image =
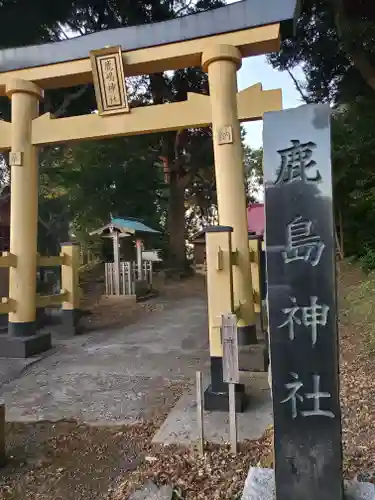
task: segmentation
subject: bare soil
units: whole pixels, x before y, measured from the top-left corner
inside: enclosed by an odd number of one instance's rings
[[[116,479],[140,466],[151,449],[151,439],[166,416],[187,387],[184,383],[172,383],[158,395],[159,405],[155,404],[156,409],[149,421],[132,425],[91,426],[72,421],[21,423],[6,423],[7,456],[8,460],[6,466],[0,470],[0,500],[96,500],[108,497],[116,483]]]

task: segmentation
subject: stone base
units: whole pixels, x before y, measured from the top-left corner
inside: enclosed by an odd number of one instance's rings
[[[210,385],[204,393],[204,409],[207,411],[222,411],[229,412],[229,392],[214,392],[212,389],[212,385]],[[248,398],[245,392],[245,387],[241,384],[237,384],[235,396],[236,410],[237,413],[243,413],[247,406]]]
[[[269,360],[268,362],[268,352],[267,345],[263,342],[256,345],[242,346],[239,347],[239,367],[240,371],[262,372],[266,372],[268,369]]]
[[[240,326],[237,327],[238,335],[238,345],[240,346],[244,346],[256,344],[258,343],[257,336],[257,328],[255,323],[254,325]]]
[[[70,334],[77,335],[82,333],[82,325],[80,324],[80,320],[82,316],[82,311],[79,309],[74,309],[70,310],[62,310],[62,321],[61,326],[66,332]]]
[[[251,467],[246,480],[241,500],[274,500],[275,496],[275,487],[274,472],[272,469],[256,468]],[[375,500],[375,485],[371,483],[363,483],[356,481],[351,481],[345,483],[345,500]]]
[[[6,334],[8,331],[8,314],[0,314],[0,334]]]
[[[0,357],[9,358],[27,358],[39,354],[48,350],[51,348],[51,333],[40,333],[35,335],[20,337],[22,336],[4,335],[0,335]]]
[[[36,311],[36,322],[35,320],[36,325],[36,329],[40,329],[44,327],[47,323],[47,319],[46,308],[37,308]]]

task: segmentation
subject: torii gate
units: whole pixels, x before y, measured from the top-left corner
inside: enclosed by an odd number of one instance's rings
[[[244,183],[243,156],[240,135],[240,122],[262,118],[264,112],[278,110],[282,107],[280,90],[263,91],[260,83],[237,94],[236,73],[245,57],[278,51],[284,30],[289,28],[297,14],[298,0],[244,0],[213,10],[155,24],[110,30],[49,44],[0,50],[0,95],[9,96],[12,104],[12,123],[0,121],[0,151],[10,150],[11,176],[11,219],[9,300],[14,304],[9,314],[9,334],[0,336],[0,355],[6,355],[10,343],[31,343],[35,354],[49,347],[45,335],[36,332],[36,287],[38,196],[38,146],[77,140],[97,139],[212,125],[219,215],[220,225],[233,228],[231,243],[236,256],[236,265],[233,271],[233,293],[237,309],[239,333],[245,343],[251,343],[256,336],[254,308],[251,285],[251,276]],[[210,96],[190,94],[185,102],[129,109],[126,95],[125,77],[201,65],[208,73]],[[99,114],[56,119],[48,113],[38,118],[38,106],[46,89],[69,87],[94,82]],[[221,341],[209,300],[209,314],[212,396],[223,391]],[[211,294],[224,292],[218,287]]]

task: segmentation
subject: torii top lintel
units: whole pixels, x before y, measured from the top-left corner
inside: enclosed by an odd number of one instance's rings
[[[0,73],[17,73],[21,70],[30,70],[47,66],[87,59],[90,51],[108,46],[121,46],[124,51],[129,52],[175,44],[199,39],[232,33],[259,27],[280,24],[282,30],[292,28],[299,9],[299,0],[244,0],[219,8],[167,21],[150,24],[107,30],[62,41],[38,45],[0,50]],[[45,84],[45,88],[54,86]]]

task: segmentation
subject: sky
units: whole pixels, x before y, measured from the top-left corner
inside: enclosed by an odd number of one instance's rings
[[[272,89],[281,88],[283,96],[283,109],[295,107],[304,104],[299,94],[295,88],[293,81],[287,72],[283,72],[273,69],[271,65],[267,63],[266,56],[258,56],[244,59],[243,64],[238,73],[238,86],[240,91],[256,83],[262,83],[264,91]],[[249,146],[253,148],[259,148],[262,144],[262,120],[245,124],[246,133],[246,141]],[[293,71],[294,76],[299,80],[303,80],[303,74],[301,69]],[[228,4],[233,3],[238,0],[227,0]]]
[[[262,84],[263,90],[267,90],[281,88],[283,97],[283,109],[286,109],[299,106],[304,104],[299,93],[295,88],[294,84],[290,76],[287,72],[282,72],[274,69],[267,61],[266,56],[259,56],[244,59],[243,64],[238,73],[238,86],[240,91],[258,82]],[[249,146],[253,148],[259,148],[262,144],[262,120],[244,124],[246,131],[246,141]],[[302,70],[294,70],[293,73],[298,80],[303,80],[303,75]]]

